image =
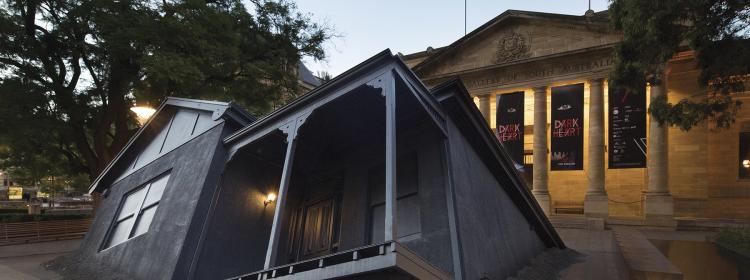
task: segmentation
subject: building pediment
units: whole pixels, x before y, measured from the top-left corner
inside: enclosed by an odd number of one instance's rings
[[[507,64],[579,50],[617,43],[620,39],[620,35],[612,31],[609,27],[605,17],[598,16],[588,17],[514,11],[508,11],[468,34],[447,47],[443,48],[415,66],[414,70],[423,78],[446,75],[451,73],[462,72],[494,66]]]

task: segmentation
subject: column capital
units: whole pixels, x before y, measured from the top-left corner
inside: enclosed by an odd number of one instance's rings
[[[479,98],[479,109],[482,115],[488,124],[491,123],[490,95],[488,94],[484,94],[486,95],[480,95]]]
[[[543,86],[538,86],[532,87],[532,90],[535,92],[546,92],[549,87],[545,85]]]
[[[596,78],[592,78],[587,80],[588,83],[593,86],[594,85],[602,85],[604,83],[605,79],[604,77],[600,77]]]

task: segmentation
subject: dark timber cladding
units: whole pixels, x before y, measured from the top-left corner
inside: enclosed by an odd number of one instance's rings
[[[434,266],[458,279],[471,279],[485,275],[504,277],[512,275],[546,247],[565,247],[513,168],[513,164],[481,119],[460,82],[455,80],[433,92],[442,98],[438,103],[400,59],[385,51],[281,109],[226,138],[231,161],[243,157],[273,135],[287,144],[276,148],[279,181],[278,194],[263,262],[252,265],[258,271],[241,274],[244,278],[267,277],[297,279],[293,271],[308,270],[311,263],[317,264],[315,275],[322,277],[343,277],[333,272],[344,269],[354,274],[371,273],[385,268],[377,265],[363,266],[350,262],[358,260],[358,248],[372,248],[384,241],[385,252],[400,244],[424,260],[418,262],[427,267]],[[370,188],[369,198],[349,194],[360,187]],[[333,261],[341,250],[350,250],[345,262]],[[381,253],[368,261],[377,263],[389,258],[387,253]],[[452,244],[448,252],[436,251],[436,244]],[[429,185],[421,183],[431,178],[438,180]],[[404,267],[394,264],[395,269],[404,271]],[[488,237],[478,232],[492,232]],[[314,244],[307,236],[315,236]],[[384,189],[372,188],[380,184]],[[436,190],[435,185],[446,186]],[[362,204],[372,209],[362,209]]]
[[[514,165],[473,104],[461,82],[456,79],[429,91],[400,59],[386,50],[258,121],[229,103],[169,98],[93,185],[90,190],[105,192],[93,226],[76,255],[76,267],[102,277],[111,272],[124,272],[127,279],[384,279],[499,279],[511,276],[548,247],[565,247],[518,175]],[[276,194],[275,201],[267,199],[269,194]]]
[[[246,125],[252,118],[243,111],[226,103],[169,98],[160,107],[152,119],[144,126],[90,188],[104,193],[91,228],[81,245],[71,257],[79,274],[92,278],[105,279],[120,272],[128,273],[126,278],[137,279],[185,279],[200,232],[200,227],[211,201],[211,195],[218,179],[225,155],[220,140],[238,127]],[[158,188],[150,184],[159,178],[163,178],[167,182],[160,181]],[[129,207],[131,200],[138,203],[136,208]],[[151,192],[144,200],[138,199],[146,192]],[[135,213],[135,218],[127,218],[127,213]]]

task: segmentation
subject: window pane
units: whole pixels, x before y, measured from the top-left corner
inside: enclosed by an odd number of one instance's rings
[[[397,200],[397,233],[399,238],[422,232],[421,231],[419,200],[419,195],[411,195]],[[380,204],[372,207],[371,235],[373,244],[374,243],[384,242],[384,236],[385,204]]]
[[[405,197],[398,200],[397,207],[398,220],[397,223],[398,236],[403,237],[421,232],[420,216],[419,199],[419,195],[410,195],[412,196]]]
[[[138,221],[136,225],[135,230],[134,237],[142,234],[147,232],[152,221],[158,205],[157,205],[142,211]]]
[[[146,188],[140,188],[138,191],[134,192],[127,196],[118,216],[118,220],[128,215],[133,214],[139,209],[141,203],[146,192]]]
[[[134,219],[131,217],[120,222],[115,225],[110,235],[110,239],[107,247],[111,247],[127,240]]]
[[[411,152],[398,157],[397,166],[397,193],[398,197],[402,197],[408,195],[418,192],[418,168],[417,153]],[[384,202],[385,190],[385,168],[383,164],[370,168],[368,182],[371,194],[370,199],[371,205],[379,204]]]
[[[158,179],[152,183],[149,191],[147,195],[146,200],[143,205],[147,206],[151,204],[160,200],[166,186],[169,176],[167,175]]]

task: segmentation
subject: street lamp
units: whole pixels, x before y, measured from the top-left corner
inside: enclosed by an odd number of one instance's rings
[[[138,122],[142,125],[145,124],[148,119],[154,114],[156,110],[153,108],[146,106],[135,106],[130,108],[130,110],[136,114]]]

